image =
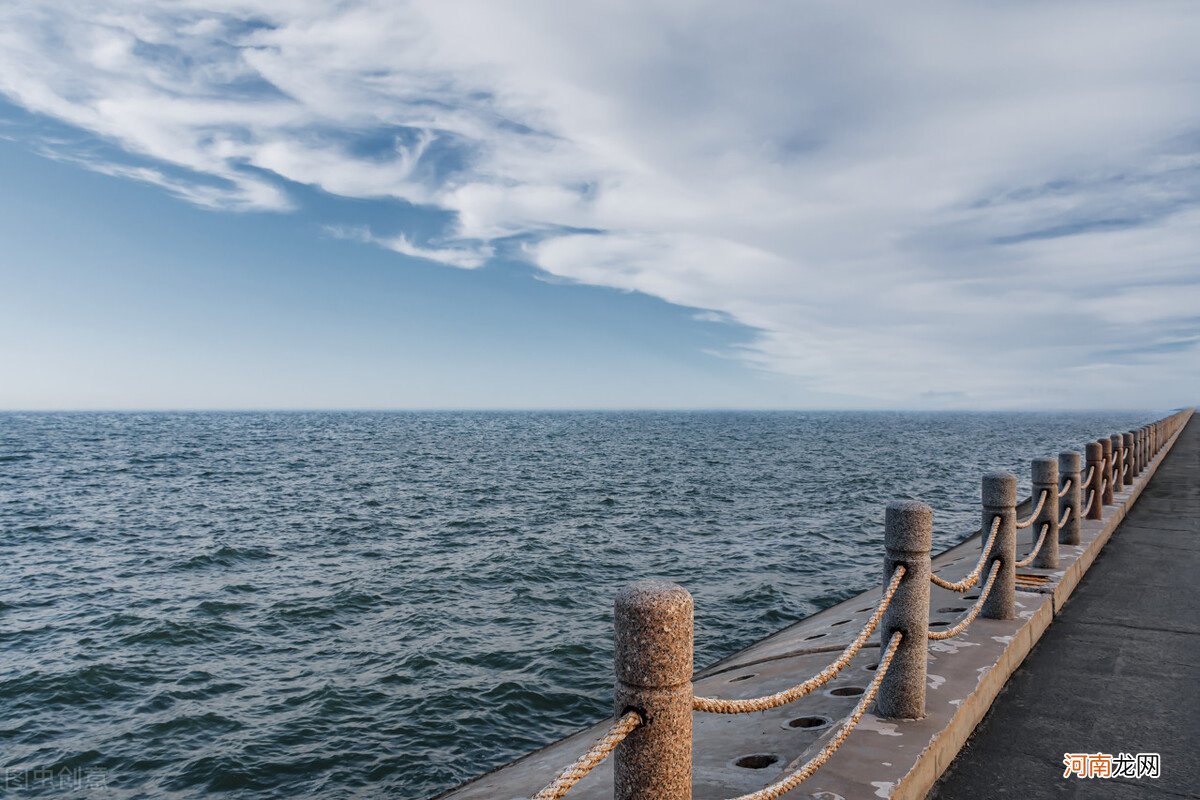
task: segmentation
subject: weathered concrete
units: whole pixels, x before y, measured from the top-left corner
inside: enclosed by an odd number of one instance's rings
[[[1011,680],[931,796],[951,800],[973,797],[1052,798],[1175,798],[1200,796],[1200,761],[1194,750],[1200,726],[1200,593],[1190,590],[1200,569],[1200,420],[1192,420],[1156,475],[1080,585],[1074,596]],[[1156,780],[1063,779],[1065,752],[1161,753],[1161,777]]]
[[[1048,626],[1158,468],[1164,455],[1154,450],[1136,484],[1118,493],[1101,520],[1083,520],[1079,545],[1061,545],[1058,570],[1018,569],[1014,619],[977,619],[964,634],[943,642],[930,642],[924,719],[891,721],[869,713],[825,766],[787,798],[922,798],[954,758],[1007,681]],[[880,649],[873,641],[823,690],[774,711],[735,716],[696,713],[693,720],[693,796],[699,800],[721,800],[760,789],[813,756],[834,734],[854,706],[871,677]],[[879,598],[878,586],[801,621],[701,671],[693,679],[696,694],[746,699],[782,690],[823,669],[856,634]],[[607,720],[443,795],[448,800],[516,800],[529,797],[589,747],[611,722]],[[968,574],[978,559],[982,536],[978,533],[933,558],[932,570],[950,581]],[[930,594],[931,628],[945,628],[957,621],[978,594],[978,586],[964,596],[933,586]],[[613,796],[613,770],[610,758],[573,789],[568,800],[610,800]],[[1028,552],[1037,533],[1026,528],[1017,538],[1021,552]],[[1028,514],[1033,505],[1027,500],[1017,506],[1021,514]],[[977,796],[993,797],[991,789]]]
[[[1135,475],[1133,448],[1133,435],[1131,431],[1121,434],[1123,442],[1123,451],[1124,470],[1123,483],[1127,486],[1132,485]]]
[[[614,606],[615,638],[615,716],[636,709],[644,720],[615,751],[613,795],[616,800],[690,800],[692,783],[692,746],[693,601],[691,595],[680,585],[661,581],[642,581],[627,587],[617,594]]]
[[[1114,484],[1114,444],[1112,438],[1102,438],[1100,442],[1103,448],[1105,481],[1102,499],[1104,505],[1112,505],[1114,501],[1114,495],[1116,490]]]
[[[1094,494],[1094,498],[1089,507],[1086,518],[1090,520],[1098,520],[1102,518],[1103,512],[1103,487],[1106,465],[1102,442],[1097,441],[1086,444],[1086,451],[1087,469],[1093,474],[1089,487]],[[1083,504],[1088,505],[1088,495],[1083,498]]]
[[[895,632],[901,632],[903,637],[888,671],[881,682],[877,698],[877,713],[884,718],[916,719],[924,716],[927,663],[926,657],[929,610],[933,512],[931,506],[913,501],[892,501],[885,509],[885,539],[884,584],[888,584],[897,565],[904,564],[906,572],[880,623],[879,630],[879,647],[885,647]]]
[[[1013,619],[1015,615],[1016,511],[1017,480],[1015,475],[1005,472],[992,472],[984,475],[982,479],[982,510],[981,525],[985,540],[996,516],[1001,518],[989,560],[981,579],[985,581],[992,562],[999,561],[1001,565],[994,584],[982,607],[981,617],[991,619]]]

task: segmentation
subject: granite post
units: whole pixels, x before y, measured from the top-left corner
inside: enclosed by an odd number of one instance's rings
[[[885,539],[884,584],[890,583],[895,566],[902,563],[907,569],[880,623],[880,646],[885,649],[894,632],[900,631],[903,636],[889,669],[881,682],[876,702],[876,713],[879,717],[898,719],[916,719],[925,716],[925,701],[928,643],[927,639],[929,612],[933,512],[930,506],[916,501],[892,501],[887,505],[885,515]]]
[[[1104,438],[1099,441],[1103,447],[1104,455],[1104,464],[1105,482],[1103,495],[1101,499],[1103,505],[1111,505],[1114,501],[1114,489],[1113,485],[1115,469],[1114,468],[1114,456],[1113,443],[1111,438]]]
[[[1103,488],[1105,469],[1105,459],[1103,445],[1099,440],[1087,444],[1085,448],[1087,468],[1092,471],[1092,477],[1088,488],[1092,494],[1087,495],[1092,498],[1086,519],[1097,520],[1102,519]]]
[[[1001,518],[994,545],[987,564],[983,572],[983,576],[990,574],[991,562],[1000,561],[1001,565],[994,584],[981,610],[981,615],[986,618],[999,619],[1011,619],[1015,617],[1015,574],[1016,506],[1017,480],[1015,475],[1005,472],[991,472],[982,477],[982,531],[985,538],[990,531],[996,516]]]
[[[616,748],[614,770],[614,800],[690,800],[692,783],[692,744],[693,600],[682,586],[664,581],[640,581],[620,590],[615,601],[615,710],[618,716],[637,709],[644,721]]]
[[[1121,435],[1123,442],[1123,452],[1126,467],[1124,471],[1124,477],[1123,481],[1126,486],[1132,485],[1134,480],[1136,467],[1136,459],[1134,458],[1133,439],[1133,432],[1127,432]]]
[[[1059,543],[1075,545],[1080,543],[1082,490],[1081,455],[1074,451],[1062,451],[1058,457],[1060,487],[1070,485],[1057,503],[1059,519],[1069,510],[1065,522],[1059,529]]]
[[[1045,539],[1031,566],[1038,568],[1053,569],[1058,568],[1058,521],[1059,515],[1057,497],[1059,485],[1058,462],[1051,458],[1038,458],[1031,461],[1032,499],[1035,504],[1040,500],[1043,490],[1047,494],[1045,502],[1031,526],[1033,536],[1031,547],[1036,544],[1043,527],[1047,526]]]

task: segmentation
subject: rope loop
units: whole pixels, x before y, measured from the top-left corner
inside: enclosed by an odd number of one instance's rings
[[[1038,505],[1027,519],[1023,521],[1018,521],[1015,526],[1018,529],[1023,529],[1030,526],[1035,520],[1041,512],[1049,494],[1049,490],[1042,490]]]
[[[638,711],[629,711],[617,720],[601,738],[572,764],[562,771],[558,777],[535,795],[532,800],[558,800],[566,795],[574,785],[605,759],[627,736],[644,721]]]
[[[943,579],[931,572],[930,577],[931,582],[942,588],[960,593],[968,590],[977,583],[990,554],[997,534],[1000,522],[1002,518],[998,515],[993,518],[992,527],[989,536],[978,561],[972,572],[958,582],[950,582]]]
[[[1060,499],[1066,496],[1072,487],[1074,478],[1068,478],[1061,489],[1058,492],[1056,497]]]
[[[755,792],[733,798],[733,800],[776,800],[802,783],[810,777],[832,757],[861,720],[876,696],[880,685],[892,662],[903,636],[900,631],[896,631],[890,639],[872,680],[863,696],[844,725],[823,749],[802,766],[779,781]]]
[[[1031,552],[1025,558],[1015,562],[1015,566],[1020,567],[1025,567],[1029,565],[1033,562],[1044,543],[1049,529],[1049,523],[1043,523],[1040,534],[1036,544]]]
[[[988,579],[977,600],[968,613],[961,621],[952,627],[942,631],[927,631],[928,640],[943,640],[951,638],[964,631],[976,618],[980,612],[991,590],[999,571],[1001,560],[995,560],[991,569]]]
[[[693,698],[693,709],[702,712],[726,714],[738,714],[758,712],[777,708],[804,697],[832,680],[852,659],[860,650],[874,631],[897,590],[907,570],[903,564],[897,566],[880,602],[858,635],[841,653],[837,659],[815,676],[797,685],[774,694],[756,698],[731,700],[698,696]]]

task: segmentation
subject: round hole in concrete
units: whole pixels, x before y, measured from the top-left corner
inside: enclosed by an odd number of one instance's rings
[[[927,627],[935,629],[945,628],[950,624],[945,621],[931,621]]]
[[[771,754],[753,754],[738,758],[734,762],[735,766],[747,769],[763,769],[774,764],[780,760],[778,756]]]
[[[978,599],[979,595],[977,594],[973,594],[971,595],[965,595],[963,599],[970,600]]]
[[[749,673],[732,678],[727,682],[734,683],[744,681],[754,677],[757,673]]]
[[[944,607],[938,609],[936,613],[955,613],[962,612],[968,609],[964,607]]]
[[[831,719],[821,716],[806,716],[789,720],[786,724],[786,728],[810,730],[825,728],[831,724]]]
[[[835,697],[850,697],[862,695],[865,688],[856,686],[846,686],[835,688],[829,691],[828,694]]]
[[[831,623],[831,627],[844,625],[849,623],[852,620],[841,620]]]
[[[878,663],[873,663],[864,666],[864,670],[873,672],[877,670]]]
[[[866,608],[858,609],[858,613],[866,612],[874,610],[874,607],[868,607]]]
[[[821,638],[828,634],[822,633],[815,634],[805,637],[805,641],[810,640]]]

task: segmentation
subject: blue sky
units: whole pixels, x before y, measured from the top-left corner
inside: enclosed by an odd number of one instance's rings
[[[0,408],[474,408],[549,407],[1146,408],[1194,403],[1200,383],[1200,9],[1179,3],[933,4],[899,13],[889,4],[733,7],[728,4],[491,2],[324,3],[241,0],[51,4],[14,0],[0,14]]]

